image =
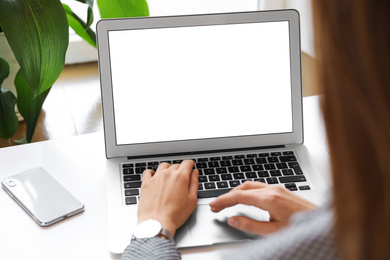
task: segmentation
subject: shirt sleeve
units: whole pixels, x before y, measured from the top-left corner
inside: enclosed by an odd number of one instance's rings
[[[172,260],[177,260],[181,259],[181,255],[180,251],[176,248],[175,244],[169,240],[163,238],[155,237],[147,238],[134,240],[128,245],[126,249],[122,255],[122,260],[131,260],[135,259],[140,260],[155,260],[159,259],[163,260],[167,259]]]

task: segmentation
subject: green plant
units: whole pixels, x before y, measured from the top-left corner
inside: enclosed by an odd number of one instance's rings
[[[19,142],[31,142],[42,107],[51,87],[58,78],[64,68],[65,56],[69,40],[68,25],[82,38],[96,48],[96,34],[90,27],[93,22],[93,0],[74,0],[87,5],[87,18],[85,22],[73,12],[70,7],[57,0],[0,0],[0,32],[3,31],[20,67],[14,80],[17,96],[10,91],[1,89],[0,94],[0,138],[6,139],[11,138],[17,129],[18,123],[15,111],[15,104],[17,104],[20,113],[27,124],[26,137]],[[149,16],[148,6],[146,0],[98,0],[97,4],[102,18]],[[9,74],[9,65],[2,57],[0,52],[0,87],[4,80]]]

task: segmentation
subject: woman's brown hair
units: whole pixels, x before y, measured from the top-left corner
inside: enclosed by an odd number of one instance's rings
[[[338,249],[342,259],[390,259],[390,0],[312,0],[317,57],[319,64],[319,83],[324,92],[324,99],[322,104],[329,145],[333,180],[333,205],[335,212],[335,229]]]

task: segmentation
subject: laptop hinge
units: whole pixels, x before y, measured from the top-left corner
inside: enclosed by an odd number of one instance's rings
[[[157,154],[148,155],[134,156],[128,156],[127,158],[128,160],[137,159],[153,158],[158,157],[168,157],[181,156],[185,156],[192,155],[190,156],[198,155],[214,153],[235,152],[246,151],[257,150],[268,149],[285,148],[285,146],[283,145],[278,145],[274,146],[270,146],[256,147],[242,148],[230,149],[210,150],[205,151],[187,152],[177,153]]]

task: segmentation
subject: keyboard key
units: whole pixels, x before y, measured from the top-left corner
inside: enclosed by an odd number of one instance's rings
[[[157,170],[158,166],[147,166],[147,170],[148,169],[155,171]]]
[[[245,155],[238,155],[234,156],[234,159],[244,159],[245,157]]]
[[[227,188],[225,189],[207,190],[198,191],[198,198],[208,198],[217,197],[230,191],[231,189],[232,188]]]
[[[302,182],[306,181],[306,180],[305,176],[287,176],[285,177],[279,177],[279,181],[282,183],[295,182]]]
[[[229,161],[221,161],[220,163],[221,167],[227,167],[231,166],[231,162]]]
[[[208,182],[207,176],[199,176],[199,182]]]
[[[229,186],[227,182],[217,182],[217,187],[221,189],[222,188],[228,188]]]
[[[217,161],[212,161],[208,163],[208,167],[211,168],[215,168],[219,167],[219,162]]]
[[[133,182],[128,182],[124,184],[124,188],[126,189],[135,188],[140,188],[142,183],[141,181],[135,181]]]
[[[257,173],[260,178],[263,177],[269,177],[269,175],[268,171],[261,171],[257,172]]]
[[[279,162],[279,159],[276,157],[268,157],[267,159],[269,163],[275,163]]]
[[[278,184],[279,182],[277,178],[275,177],[269,177],[271,178],[267,178],[266,180],[268,184]]]
[[[282,153],[284,154],[282,155],[294,155],[293,151],[286,151]]]
[[[203,162],[199,162],[197,163],[196,164],[196,168],[198,169],[207,168],[207,163]]]
[[[290,168],[292,168],[298,166],[299,166],[298,162],[289,162],[288,164]]]
[[[244,160],[244,165],[251,165],[255,164],[255,160],[251,158],[249,159],[244,159],[243,162]]]
[[[240,170],[243,172],[245,172],[252,171],[252,170],[251,166],[245,165],[247,166],[240,166]]]
[[[269,171],[270,175],[275,177],[276,176],[282,176],[281,172],[279,171],[281,170],[271,170]]]
[[[223,156],[222,159],[222,160],[226,161],[224,160],[231,160],[234,158],[231,156]]]
[[[278,169],[287,169],[288,167],[286,163],[276,163],[277,170]]]
[[[310,190],[311,189],[310,186],[306,185],[305,186],[301,186],[300,185],[299,190]]]
[[[166,162],[165,163],[171,164],[173,163],[169,160],[164,160],[160,162],[162,163]]]
[[[209,181],[215,181],[213,182],[217,181],[220,181],[220,179],[219,175],[209,175]]]
[[[172,163],[175,164],[181,164],[183,160],[173,160]]]
[[[247,153],[246,158],[256,158],[257,156],[257,154],[248,154]]]
[[[303,174],[302,170],[299,165],[298,166],[292,167],[296,175],[302,175]]]
[[[256,173],[254,172],[247,172],[245,174],[247,179],[248,178],[257,178],[258,177]]]
[[[139,175],[126,175],[125,177],[124,175],[124,180],[125,182],[132,181],[139,181],[141,180],[141,176]]]
[[[232,160],[232,165],[234,166],[238,166],[243,165],[243,161],[240,159],[234,159],[236,160]]]
[[[282,171],[283,175],[286,175],[284,176],[289,175],[294,175],[294,173],[292,169],[283,169]]]
[[[281,162],[290,162],[297,161],[296,157],[293,155],[291,156],[280,156],[279,158]]]
[[[126,197],[125,200],[126,205],[130,205],[137,204],[137,198],[135,197]]]
[[[216,168],[216,172],[219,174],[227,173],[227,169],[225,168]]]
[[[198,169],[199,175],[204,175],[204,174],[202,169]]]
[[[215,169],[211,168],[212,169],[209,168],[207,169],[203,169],[204,174],[207,175],[215,174]]]
[[[270,154],[272,155],[270,156],[281,156],[281,152],[274,152]]]
[[[143,173],[144,170],[145,172],[146,168],[147,167],[137,167],[136,169],[135,167],[135,172],[139,174]]]
[[[264,178],[260,178],[258,179],[254,179],[254,181],[256,181],[266,183],[265,179]]]
[[[231,166],[233,167],[228,167],[229,174],[230,173],[239,172],[239,168],[236,166]]]
[[[222,174],[221,177],[222,180],[233,180],[232,175],[230,174]]]
[[[124,175],[129,174],[134,174],[134,169],[132,168],[125,168],[124,167],[123,172]]]
[[[125,196],[134,196],[139,195],[139,190],[137,189],[127,189],[129,190],[125,190]]]
[[[230,187],[235,187],[240,185],[242,183],[238,180],[232,180],[234,181],[229,181]]]
[[[211,156],[210,161],[219,161],[222,159],[219,157],[212,157]]]
[[[294,183],[289,183],[285,184],[285,187],[291,191],[297,191],[298,190],[296,184]]]
[[[198,190],[203,190],[204,188],[203,189],[203,184],[201,183],[199,183]]]
[[[256,171],[259,171],[264,170],[264,167],[261,165],[252,165],[252,169]]]
[[[256,158],[255,160],[257,164],[262,164],[267,163],[267,160],[264,158]]]
[[[159,162],[155,161],[153,162],[148,162],[148,166],[158,166],[159,164]]]
[[[138,167],[146,167],[146,163],[136,163],[135,166]]]
[[[215,189],[216,188],[215,183],[209,183],[211,182],[207,183],[204,183],[204,188],[207,189]]]
[[[276,168],[274,164],[265,164],[264,167],[266,170],[275,170]]]
[[[198,162],[207,162],[210,160],[207,158],[198,158]]]
[[[124,164],[123,163],[122,168],[125,168],[134,167],[134,164]]]
[[[257,155],[260,157],[268,157],[269,155],[269,153],[261,153]]]
[[[245,179],[245,177],[243,173],[234,173],[233,176],[235,180],[240,179]]]

